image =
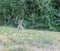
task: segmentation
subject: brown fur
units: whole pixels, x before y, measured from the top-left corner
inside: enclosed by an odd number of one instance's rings
[[[23,20],[19,20],[18,25],[18,29],[21,29],[22,31],[23,27]]]

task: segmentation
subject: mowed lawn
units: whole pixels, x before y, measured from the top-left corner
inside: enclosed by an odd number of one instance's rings
[[[47,31],[37,30],[33,30],[29,29],[19,30],[16,28],[10,27],[0,26],[0,51],[60,51],[60,32]]]

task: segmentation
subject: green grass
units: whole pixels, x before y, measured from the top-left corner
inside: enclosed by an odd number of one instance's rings
[[[4,27],[3,25],[2,27],[0,26],[0,46],[1,46],[1,49],[3,47],[3,50],[2,51],[5,51],[6,50],[6,51],[29,51],[25,49],[27,48],[28,45],[29,47],[31,46],[31,47],[38,47],[39,49],[40,47],[44,47],[44,45],[48,44],[47,45],[57,45],[60,44],[60,32],[54,32],[52,31],[51,33],[50,31],[41,31],[41,30],[30,30],[30,29],[18,30],[18,29],[12,27]],[[16,48],[17,46],[18,48]],[[4,49],[5,48],[5,50]],[[6,49],[7,49],[7,50]],[[30,51],[31,51],[31,50]]]

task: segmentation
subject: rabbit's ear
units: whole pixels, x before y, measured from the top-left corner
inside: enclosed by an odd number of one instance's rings
[[[19,19],[19,22],[23,22],[24,21]]]
[[[23,18],[21,21],[23,22]]]

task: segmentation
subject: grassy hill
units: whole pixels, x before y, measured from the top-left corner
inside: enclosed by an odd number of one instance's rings
[[[36,30],[32,30],[28,29],[20,30],[17,29],[12,27],[8,27],[0,26],[0,51],[43,51],[44,49],[47,50],[47,51],[52,49],[53,50],[58,50],[59,51],[60,49],[60,32],[56,32],[44,31]]]

